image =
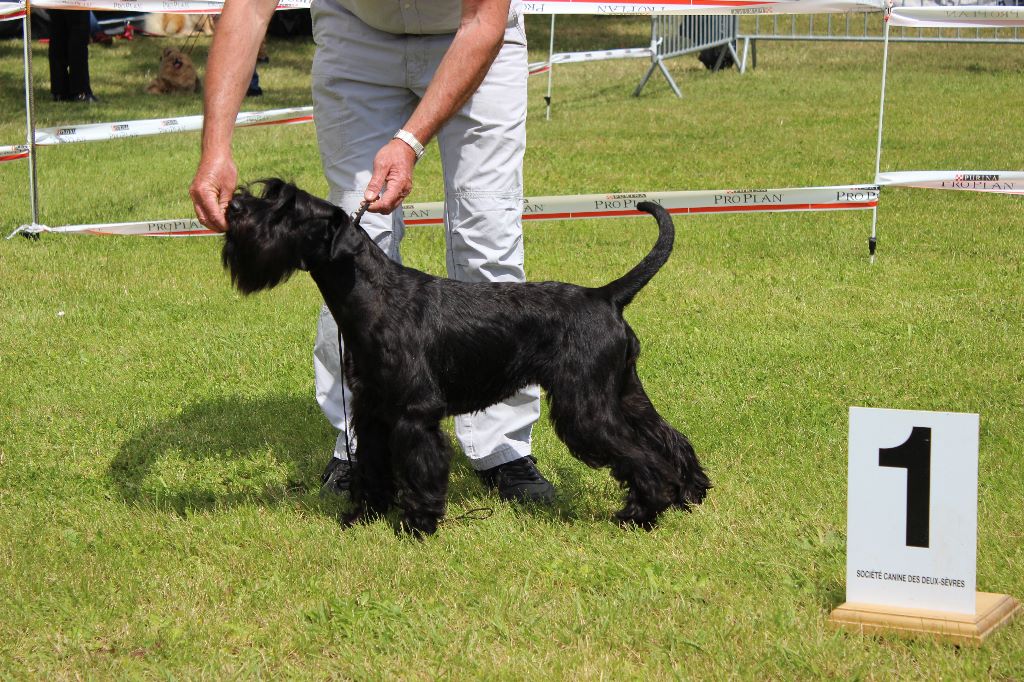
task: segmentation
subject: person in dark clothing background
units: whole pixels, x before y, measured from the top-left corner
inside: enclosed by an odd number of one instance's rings
[[[61,10],[53,9],[49,11],[50,17],[50,38],[48,53],[50,71],[51,91],[54,101],[67,101],[96,102],[97,98],[93,95],[90,84],[88,57],[88,47],[90,39],[90,12],[81,10]]]

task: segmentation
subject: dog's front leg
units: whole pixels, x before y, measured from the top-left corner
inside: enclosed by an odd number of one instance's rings
[[[359,409],[358,401],[354,407],[353,424],[358,449],[353,462],[352,477],[350,492],[355,507],[345,520],[345,525],[349,526],[385,515],[390,507],[394,492],[392,468],[392,455],[389,445],[389,425],[373,417],[373,411],[366,409]]]
[[[449,442],[440,427],[441,412],[428,415],[404,415],[397,420],[391,434],[392,461],[397,492],[396,503],[403,511],[402,525],[404,530],[418,537],[424,534],[433,534],[444,514],[452,452]]]

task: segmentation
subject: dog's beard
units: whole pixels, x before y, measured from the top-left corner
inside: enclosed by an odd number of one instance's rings
[[[229,228],[222,254],[223,265],[229,270],[232,283],[242,293],[249,294],[274,287],[288,280],[301,263],[292,258],[286,242],[278,242],[275,248],[262,247],[257,245],[251,234],[232,233]]]

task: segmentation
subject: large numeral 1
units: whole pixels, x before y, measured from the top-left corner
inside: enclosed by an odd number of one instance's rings
[[[913,427],[910,437],[902,444],[896,447],[879,449],[879,466],[905,468],[907,473],[906,518],[906,546],[928,547],[930,518],[929,514],[930,494],[930,459],[931,429],[927,427]]]

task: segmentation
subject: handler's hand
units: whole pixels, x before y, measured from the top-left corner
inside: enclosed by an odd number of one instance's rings
[[[375,213],[390,214],[408,195],[413,187],[412,180],[413,169],[416,161],[416,155],[412,148],[401,140],[393,139],[378,152],[374,160],[373,173],[364,194],[364,199],[369,202],[368,210]]]
[[[219,232],[224,232],[227,228],[225,213],[227,207],[237,186],[237,170],[231,156],[227,154],[208,158],[204,156],[201,160],[195,176],[190,186],[189,191],[197,217],[204,226]]]

